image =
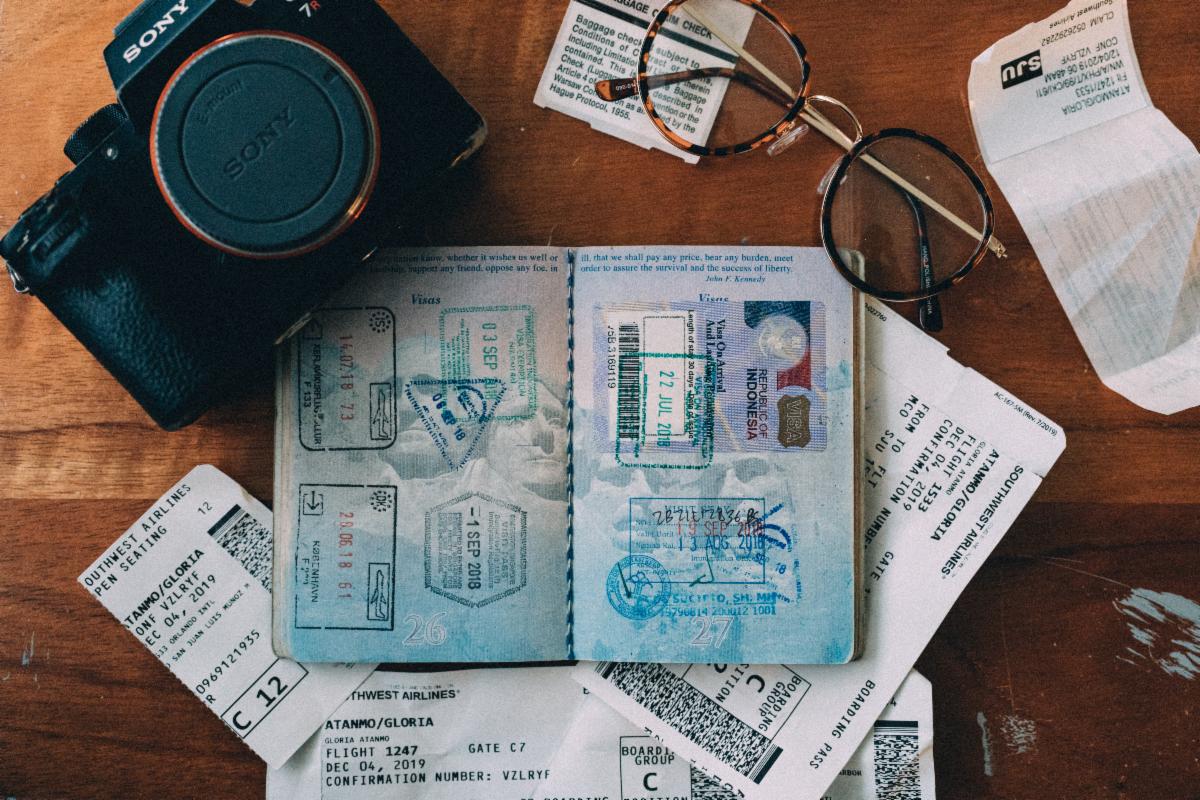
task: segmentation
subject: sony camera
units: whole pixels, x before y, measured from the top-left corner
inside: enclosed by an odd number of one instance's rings
[[[269,365],[272,345],[302,324],[308,313],[374,252],[430,180],[475,152],[487,134],[482,119],[372,0],[146,0],[120,24],[104,56],[120,102],[92,115],[70,138],[64,150],[76,167],[24,213],[0,245],[16,288],[37,296],[165,429],[181,428],[240,387],[256,367]]]

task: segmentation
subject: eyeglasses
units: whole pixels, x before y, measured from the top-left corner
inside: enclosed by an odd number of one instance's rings
[[[598,81],[595,92],[606,102],[639,96],[650,120],[672,145],[699,156],[727,156],[765,147],[776,156],[813,128],[847,151],[822,182],[821,238],[831,261],[852,285],[873,296],[891,302],[920,301],[919,318],[925,330],[941,330],[941,312],[936,296],[962,280],[990,251],[1002,259],[1006,248],[994,237],[994,211],[982,180],[959,155],[937,139],[909,129],[893,128],[865,136],[856,115],[839,100],[807,93],[810,68],[803,44],[775,13],[756,0],[670,0],[652,21],[641,47],[637,77]]]

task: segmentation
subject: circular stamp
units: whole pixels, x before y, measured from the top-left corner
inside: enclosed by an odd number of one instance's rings
[[[660,614],[666,606],[671,593],[669,574],[659,562],[648,556],[634,555],[623,558],[614,565],[606,580],[606,595],[611,606],[622,616],[636,620],[644,620]]]

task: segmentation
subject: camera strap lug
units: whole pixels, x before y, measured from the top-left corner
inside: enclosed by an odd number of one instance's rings
[[[31,290],[29,285],[16,269],[9,263],[6,262],[6,267],[15,291],[19,294],[29,294]],[[18,253],[22,252],[28,244],[29,240],[29,234],[27,230],[23,236],[22,240],[15,250]]]
[[[8,267],[8,272],[15,290],[19,294],[30,294],[30,288],[16,271],[12,267]]]

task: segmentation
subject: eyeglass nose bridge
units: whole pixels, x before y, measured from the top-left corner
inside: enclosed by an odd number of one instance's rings
[[[768,155],[774,157],[783,153],[809,132],[810,126],[848,150],[864,138],[864,130],[856,115],[843,103],[835,98],[822,95],[812,95],[805,98],[797,119],[792,119],[782,133],[767,149]],[[853,126],[854,137],[850,137],[845,131],[814,107],[813,103],[823,103],[831,105],[842,112]]]
[[[852,110],[838,99],[829,96],[821,95],[812,95],[805,98],[804,108],[800,111],[800,117],[804,119],[820,132],[836,141],[848,150],[864,138],[864,130],[862,124]],[[830,105],[841,111],[851,123],[853,127],[854,136],[850,137],[844,130],[833,122],[829,118],[814,107],[814,103],[822,103]]]

